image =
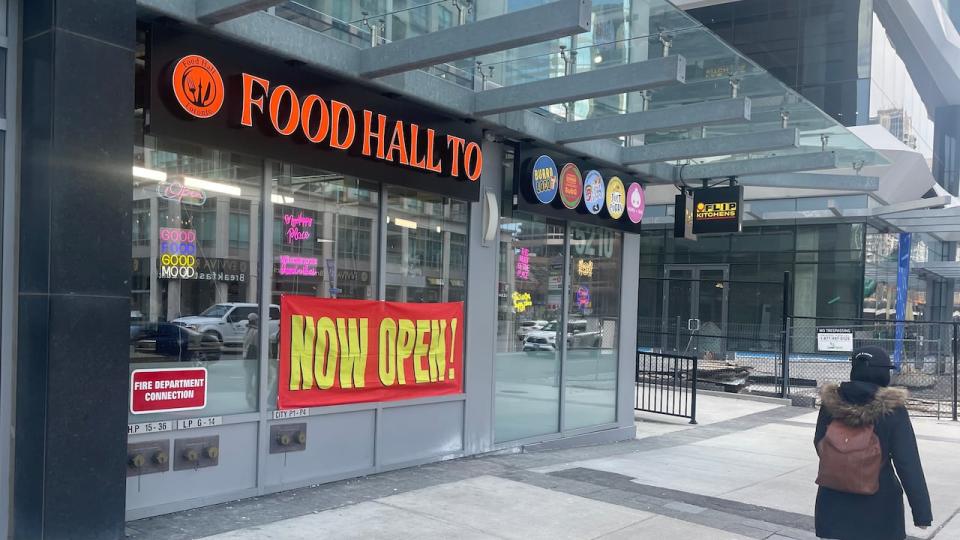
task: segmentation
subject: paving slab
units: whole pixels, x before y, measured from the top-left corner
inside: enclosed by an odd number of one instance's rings
[[[695,540],[748,540],[752,538],[717,529],[660,516],[619,530],[611,533],[596,537],[599,540],[629,540],[646,539],[655,540],[672,539]]]
[[[536,540],[595,538],[652,518],[654,514],[546,489],[510,480],[488,476],[475,478],[410,492],[379,500],[384,504],[481,531],[502,538]]]
[[[344,540],[380,538],[415,538],[419,540],[487,540],[499,537],[466,527],[461,524],[452,524],[426,516],[375,502],[365,502],[350,506],[275,522],[270,524],[242,529],[207,537],[202,540],[313,540],[325,538],[335,538]]]

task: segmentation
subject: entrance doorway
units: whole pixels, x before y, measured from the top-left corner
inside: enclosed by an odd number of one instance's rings
[[[728,265],[666,265],[664,275],[666,281],[663,290],[662,350],[699,357],[712,353],[715,358],[725,357],[727,316],[729,269]]]

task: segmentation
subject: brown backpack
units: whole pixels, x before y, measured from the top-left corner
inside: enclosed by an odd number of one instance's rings
[[[879,476],[883,463],[881,446],[872,423],[852,428],[841,421],[835,420],[829,424],[826,434],[818,444],[819,464],[819,471],[816,483],[821,486],[842,492],[863,495],[874,495],[879,489]]]

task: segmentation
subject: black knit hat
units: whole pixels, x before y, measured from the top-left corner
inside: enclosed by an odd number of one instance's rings
[[[855,349],[851,357],[852,367],[850,377],[851,381],[859,381],[872,383],[884,387],[890,385],[890,372],[894,367],[887,352],[881,348],[873,346],[868,346]]]

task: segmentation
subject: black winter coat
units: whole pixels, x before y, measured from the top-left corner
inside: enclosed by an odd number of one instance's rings
[[[930,525],[932,521],[931,504],[918,452],[915,436],[906,407],[906,392],[898,389],[879,387],[872,400],[863,405],[855,405],[844,400],[837,385],[826,385],[821,392],[822,404],[817,424],[814,442],[815,447],[825,435],[830,422],[836,419],[852,426],[873,423],[883,453],[887,458],[880,472],[880,489],[876,494],[867,496],[845,493],[822,487],[818,490],[815,515],[816,533],[821,538],[845,540],[903,540],[906,536],[904,518],[903,495],[905,490],[916,526]]]

